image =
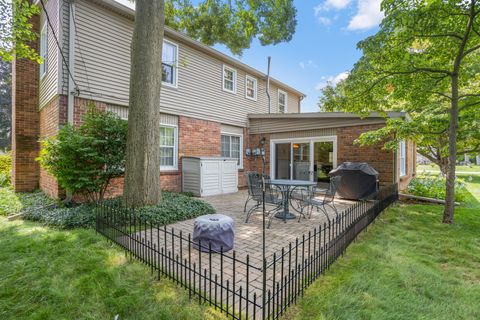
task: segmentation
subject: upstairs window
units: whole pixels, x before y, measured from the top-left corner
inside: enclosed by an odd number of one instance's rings
[[[47,23],[44,23],[44,25],[41,30],[40,37],[40,57],[41,57],[43,61],[40,65],[40,78],[41,78],[47,74],[48,68],[48,32]]]
[[[246,98],[257,101],[257,81],[256,79],[252,77],[247,75],[246,78]]]
[[[236,93],[236,83],[237,73],[235,69],[229,67],[224,65],[223,68],[223,90],[232,93]]]
[[[405,140],[403,140],[399,142],[399,146],[400,168],[400,176],[402,177],[406,175],[407,174],[406,161],[406,144]]]
[[[279,90],[278,91],[278,112],[281,113],[285,113],[288,111],[287,100],[287,93],[283,91]]]
[[[236,158],[237,160],[238,168],[242,168],[243,164],[242,157],[241,158],[242,152],[242,143],[243,143],[241,135],[234,135],[226,133],[221,133],[221,156],[229,158]]]
[[[178,64],[178,46],[175,44],[168,41],[164,41],[163,45],[162,54],[162,83],[172,86],[177,86]]]
[[[177,144],[178,140],[177,135],[177,127],[173,126],[168,126],[160,125],[160,168],[163,170],[177,170]]]

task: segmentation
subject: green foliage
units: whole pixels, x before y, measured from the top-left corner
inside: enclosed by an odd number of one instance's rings
[[[62,204],[54,201],[41,192],[31,194],[19,194],[17,199],[24,214],[24,219],[41,222],[46,225],[64,229],[79,228],[95,228],[95,204],[81,204],[70,207],[66,207]],[[198,216],[215,212],[214,208],[209,204],[201,200],[179,193],[175,193],[164,191],[162,194],[163,199],[160,204],[137,209],[138,217],[141,221],[163,225],[193,218]],[[104,200],[109,203],[114,204],[118,204],[122,201],[120,198]]]
[[[18,213],[22,208],[23,207],[21,202],[11,187],[0,187],[0,216],[4,216],[12,214]]]
[[[165,2],[165,17],[166,25],[178,31],[185,32],[188,36],[211,46],[217,43],[225,44],[234,54],[241,54],[244,48],[249,48],[253,38],[258,38],[262,45],[276,44],[280,42],[291,40],[296,28],[296,10],[291,0],[254,1],[242,0],[234,2],[230,1],[218,0],[213,1],[207,0],[194,4],[189,1],[181,1],[171,0]]]
[[[432,175],[426,174],[412,179],[407,188],[408,193],[413,195],[444,200],[446,196],[446,192],[445,187],[446,179],[440,174],[436,175]],[[468,192],[466,189],[465,183],[460,179],[456,179],[455,184],[455,200],[461,202],[466,200],[468,196]]]
[[[169,224],[175,222],[194,218],[202,215],[215,213],[215,209],[208,203],[198,199],[182,194],[163,191],[162,194],[162,200],[159,204],[152,206],[148,206],[137,209],[138,216],[140,220],[161,225]]]
[[[386,148],[396,148],[399,140],[410,139],[415,141],[421,154],[445,168],[449,149],[448,136],[452,98],[452,77],[458,73],[458,86],[459,92],[458,103],[460,111],[457,144],[458,154],[465,153],[480,149],[480,114],[475,106],[480,105],[480,27],[480,2],[435,0],[429,1],[399,0],[383,0],[382,5],[385,17],[378,32],[357,44],[363,55],[355,65],[348,78],[335,87],[326,87],[319,103],[326,110],[339,110],[366,115],[373,111],[385,115],[385,111],[406,111],[409,115],[409,119],[388,119],[387,128],[362,135],[359,142],[370,144],[386,138]],[[474,28],[467,28],[470,19]],[[461,61],[457,70],[457,61]]]
[[[32,16],[40,13],[40,9],[37,5],[29,4],[33,1],[17,0],[10,0],[12,1],[0,0],[0,59],[8,62],[13,60],[13,57],[30,59],[41,63],[42,59],[35,50],[30,45],[33,41],[37,39],[38,35],[32,31],[32,25],[29,21]]]
[[[10,63],[7,63],[0,59],[0,151],[9,149],[11,142],[11,113],[12,99],[11,95],[12,91],[11,82],[11,67]]]
[[[0,155],[0,187],[4,187],[10,185],[11,179],[12,161],[10,152],[6,154]]]
[[[91,104],[83,120],[83,124],[77,129],[68,124],[61,128],[57,136],[48,138],[42,141],[42,148],[39,159],[42,166],[50,173],[55,176],[62,187],[71,192],[82,194],[91,202],[103,199],[107,187],[112,178],[119,176],[123,173],[125,162],[127,122],[121,119],[113,113],[98,111]]]

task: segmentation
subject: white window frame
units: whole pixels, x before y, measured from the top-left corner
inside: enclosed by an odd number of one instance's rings
[[[163,127],[174,128],[174,149],[173,162],[173,166],[164,166],[160,165],[160,170],[167,171],[177,171],[178,169],[178,126],[176,125],[167,124],[161,123],[159,127]],[[159,144],[159,148],[163,147]]]
[[[243,134],[227,132],[228,131],[221,131],[221,136],[232,136],[239,137],[240,139],[240,144],[239,148],[240,148],[239,153],[240,159],[238,167],[239,170],[243,169]],[[230,154],[231,152],[231,145],[232,145],[230,140]],[[221,144],[221,140],[220,138],[220,142]]]
[[[162,85],[164,85],[168,87],[177,88],[178,88],[178,68],[179,52],[179,48],[178,44],[168,40],[164,39],[164,44],[166,43],[175,47],[176,48],[175,52],[176,50],[174,69],[174,83],[172,84],[168,82],[166,82],[162,80]],[[162,59],[162,69],[163,67],[163,57]],[[163,53],[163,49],[162,47],[162,51]]]
[[[407,171],[406,152],[407,154],[406,146],[406,142],[405,140],[401,140],[399,143],[399,165],[400,177],[404,177],[407,175]]]
[[[288,113],[288,93],[280,89],[278,89],[277,96],[277,103],[278,113]],[[280,109],[280,98],[279,100],[280,94],[284,94],[285,98],[284,112],[281,112]]]
[[[245,82],[245,97],[248,99],[255,101],[257,101],[258,83],[257,79],[249,75],[246,75]],[[254,82],[254,96],[252,97],[248,96],[248,82],[249,80]]]
[[[310,162],[310,172],[313,172],[314,166],[313,160],[314,158],[314,144],[317,142],[333,142],[333,158],[332,165],[334,170],[337,166],[338,156],[338,151],[337,136],[335,135],[333,136],[320,136],[314,137],[294,138],[290,138],[274,139],[270,140],[270,176],[275,178],[275,158],[276,154],[275,149],[275,145],[281,143],[290,143],[292,148],[292,143],[310,143],[310,152],[309,156]],[[290,165],[293,161],[293,153],[291,150],[290,155]],[[293,170],[290,170],[290,179],[293,179]]]
[[[228,92],[234,94],[236,94],[237,80],[237,70],[233,68],[226,65],[223,65],[222,72],[222,87],[223,91]],[[225,71],[227,70],[232,71],[233,73],[233,90],[229,90],[229,89],[225,87]]]
[[[42,64],[40,64],[39,71],[40,75],[40,79],[44,78],[48,72],[48,26],[46,21],[45,21],[41,30],[40,35],[40,55],[43,60]]]

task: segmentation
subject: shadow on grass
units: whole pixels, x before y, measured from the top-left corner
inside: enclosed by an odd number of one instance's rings
[[[112,319],[118,314],[122,319],[214,319],[221,318],[217,313],[205,307],[196,304],[188,299],[188,293],[167,280],[155,281],[146,267],[136,262],[129,262],[121,251],[109,244],[92,230],[76,230],[64,231],[47,228],[31,222],[8,222],[0,217],[0,319]]]
[[[349,247],[344,257],[335,262],[327,273],[306,290],[305,296],[285,319],[474,319],[480,319],[480,239],[479,235],[480,223],[478,209],[462,207],[457,209],[456,222],[452,225],[441,224],[441,218],[444,207],[436,205],[396,205],[386,211],[368,231],[361,234],[357,242]]]

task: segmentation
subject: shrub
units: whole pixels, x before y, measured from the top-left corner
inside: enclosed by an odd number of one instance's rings
[[[413,195],[432,198],[445,200],[446,195],[446,189],[445,185],[446,181],[444,177],[440,174],[436,176],[428,175],[429,174],[412,179],[407,189],[408,193]],[[455,184],[455,200],[460,202],[466,200],[468,192],[463,181],[457,178]]]
[[[78,193],[84,196],[87,201],[93,202],[102,199],[111,179],[123,174],[125,162],[127,127],[127,122],[121,119],[113,113],[98,111],[94,106],[90,105],[86,114],[83,119],[83,123],[79,128],[75,128],[70,125],[63,126],[56,137],[48,138],[42,141],[42,150],[38,159],[43,167],[51,174],[56,177],[60,186],[73,193]]]
[[[11,155],[12,154],[8,153],[6,154],[0,155],[0,187],[4,187],[10,185],[11,179],[11,172],[12,164]]]

